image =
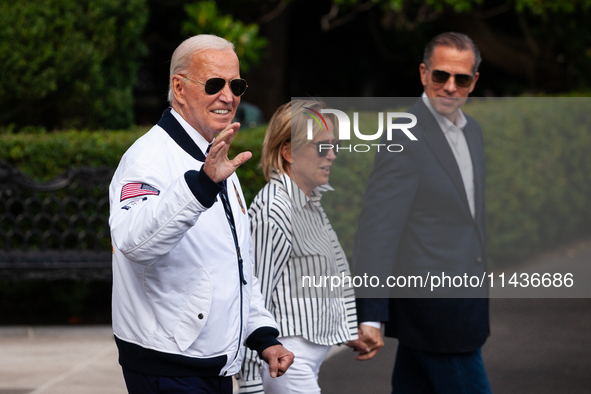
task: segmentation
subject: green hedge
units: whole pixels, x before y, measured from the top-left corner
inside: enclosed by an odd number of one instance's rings
[[[485,100],[470,104],[465,110],[481,123],[484,132],[487,167],[487,188],[486,197],[490,255],[497,262],[523,257],[533,252],[569,239],[591,229],[591,106],[591,98],[575,97],[535,97]]]
[[[80,127],[106,128],[129,127],[133,121],[133,89],[141,58],[147,51],[141,37],[149,15],[146,0],[21,0],[17,1],[1,1],[0,6],[0,75],[0,126],[12,125],[17,128],[33,125],[48,128]]]
[[[503,265],[582,234],[591,231],[591,120],[591,98],[575,97],[522,97],[471,100],[463,109],[479,122],[484,133],[487,168],[486,203],[489,257],[492,265]],[[374,154],[368,153],[351,155],[341,153],[332,168],[331,183],[338,192],[325,194],[323,204],[346,251],[350,256],[356,221],[368,176],[372,169]],[[375,130],[375,124],[363,127],[362,114],[360,130]],[[366,141],[352,140],[350,144],[367,143]],[[370,118],[375,123],[375,113]]]
[[[490,256],[494,265],[526,256],[543,248],[571,238],[591,229],[591,132],[591,98],[515,98],[471,101],[464,110],[480,122],[484,132],[487,163],[487,221]],[[0,134],[0,159],[11,162],[36,179],[47,180],[57,176],[71,166],[116,166],[121,155],[134,140],[144,133],[147,129],[137,129],[130,131],[90,132],[71,131],[46,134]],[[350,255],[353,236],[366,182],[373,163],[373,154],[353,155],[341,153],[333,166],[330,182],[337,191],[324,195],[323,204],[339,236],[346,252]],[[231,156],[241,151],[250,150],[255,156],[238,170],[248,204],[266,182],[258,165],[265,127],[241,130],[232,145]]]
[[[116,168],[122,155],[134,141],[147,132],[148,128],[137,127],[130,130],[104,131],[81,131],[73,130],[47,133],[43,131],[32,133],[16,133],[0,132],[0,159],[8,162],[19,168],[23,173],[39,182],[44,182],[52,179],[62,174],[70,167],[99,167],[104,166]],[[265,182],[258,164],[260,162],[261,146],[265,131],[265,127],[241,128],[230,149],[229,155],[232,159],[237,153],[248,150],[253,153],[253,157],[238,170],[243,187],[246,200],[249,204],[260,189],[264,186]]]

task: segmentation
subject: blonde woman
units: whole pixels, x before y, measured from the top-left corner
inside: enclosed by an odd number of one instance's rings
[[[266,307],[278,322],[280,334],[278,339],[295,354],[295,361],[286,374],[278,379],[270,379],[268,365],[261,362],[254,352],[248,349],[239,380],[240,392],[246,393],[263,392],[268,393],[319,393],[318,372],[332,345],[346,343],[359,350],[367,348],[357,338],[357,326],[354,293],[349,287],[336,295],[327,294],[326,289],[313,288],[313,294],[303,294],[294,288],[296,283],[301,286],[301,275],[350,275],[348,264],[344,253],[320,203],[322,193],[333,189],[328,184],[331,167],[336,157],[338,142],[335,138],[333,118],[324,115],[325,122],[313,123],[313,140],[307,140],[307,124],[311,114],[318,113],[325,105],[316,101],[294,100],[278,108],[271,120],[264,139],[261,164],[267,183],[254,200],[249,210],[255,262],[255,273],[259,280]]]

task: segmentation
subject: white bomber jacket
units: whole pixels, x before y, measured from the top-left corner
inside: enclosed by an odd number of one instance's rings
[[[226,188],[234,221],[243,267],[240,266],[233,234],[220,197],[223,185],[215,183],[201,171],[208,142],[173,110],[168,108],[156,126],[135,142],[123,156],[110,185],[110,223],[113,251],[113,329],[119,352],[119,360],[122,367],[144,374],[166,376],[230,376],[240,370],[245,345],[259,352],[277,343],[277,326],[269,312],[265,309],[258,282],[252,273],[253,259],[248,217],[240,184],[235,174],[226,180]]]

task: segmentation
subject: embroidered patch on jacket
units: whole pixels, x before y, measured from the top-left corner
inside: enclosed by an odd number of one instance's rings
[[[235,185],[233,181],[232,182],[237,198],[241,209],[244,215],[245,214],[246,214],[245,208]]]
[[[122,189],[120,202],[127,199],[140,196],[149,195],[159,195],[160,191],[154,187],[150,185],[143,183],[129,183],[124,185]]]
[[[146,201],[148,197],[144,197],[140,199],[133,200],[126,205],[122,207],[122,209],[127,210],[128,210],[135,206],[140,204],[141,203]]]

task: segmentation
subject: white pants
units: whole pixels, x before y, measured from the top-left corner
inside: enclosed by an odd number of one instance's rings
[[[331,346],[327,346],[315,344],[298,335],[294,337],[282,337],[278,339],[283,345],[287,349],[294,353],[295,357],[294,362],[285,374],[280,377],[274,378],[270,377],[268,364],[263,362],[262,370],[261,372],[265,394],[287,394],[291,393],[312,394],[319,394],[321,391],[318,385],[318,373],[321,364],[328,354]]]

